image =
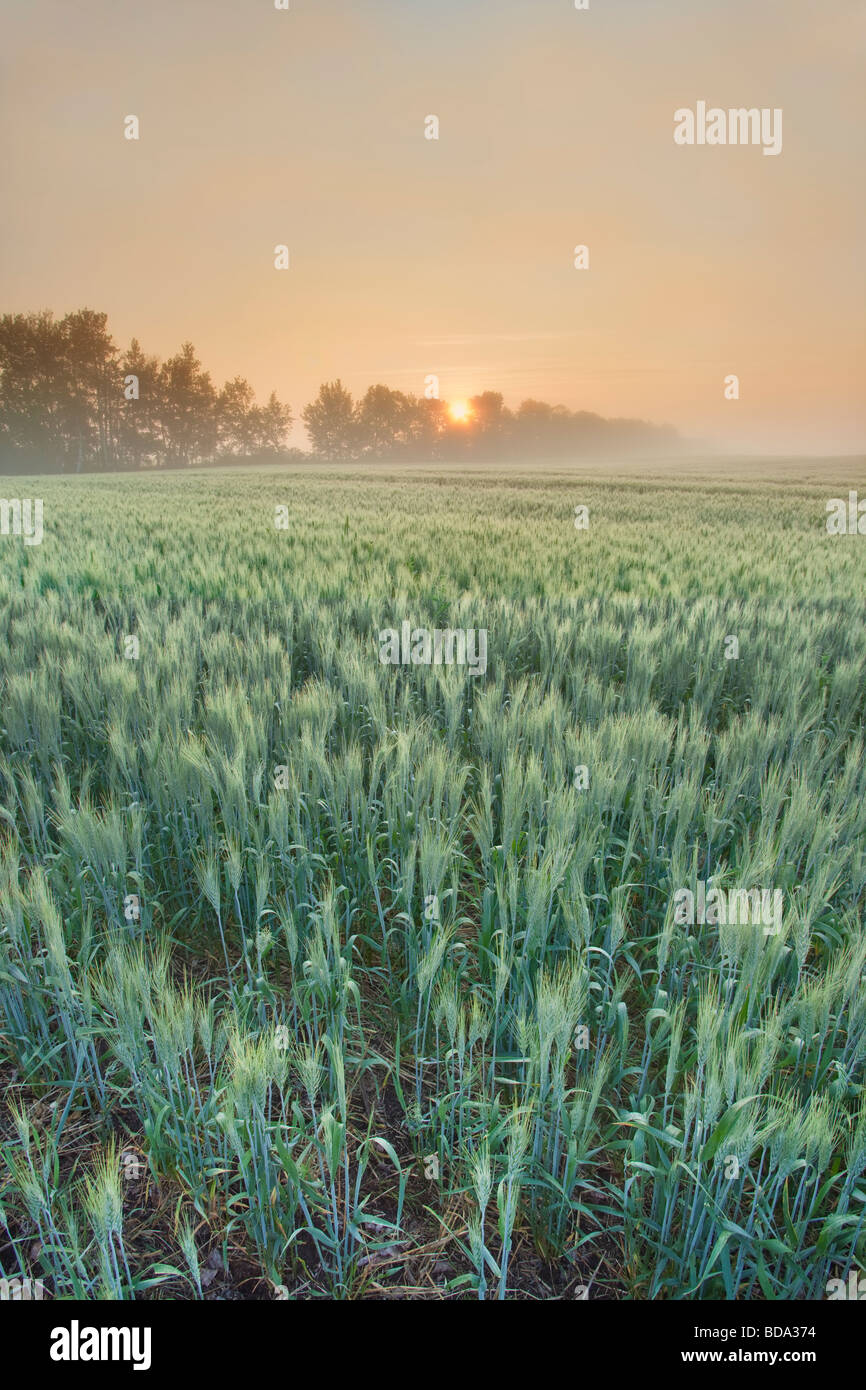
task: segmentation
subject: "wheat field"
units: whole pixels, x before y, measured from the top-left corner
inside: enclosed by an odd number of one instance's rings
[[[674,465],[571,467],[324,466],[3,481],[44,500],[43,543],[0,537],[0,1056],[7,1083],[0,1119],[0,1276],[39,1279],[53,1299],[366,1298],[813,1299],[866,1255],[866,941],[862,921],[866,867],[866,539],[826,534],[826,501],[866,487],[866,463],[681,461]],[[486,633],[485,667],[381,660],[381,632],[403,627]],[[710,890],[778,893],[778,923],[682,922],[676,896]]]

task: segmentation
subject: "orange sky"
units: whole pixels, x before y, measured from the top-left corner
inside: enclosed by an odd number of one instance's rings
[[[866,445],[866,83],[866,6],[862,0],[593,0],[587,13],[562,0],[292,0],[289,13],[260,0],[44,0],[6,8],[0,89],[4,213],[0,227],[0,310],[104,308],[119,343],[135,336],[162,357],[190,337],[218,383],[237,372],[301,409],[323,380],[339,376],[356,393],[377,381],[422,394],[427,373],[438,373],[446,399],[499,388],[512,406],[528,395],[613,415],[640,415],[725,447],[786,452],[846,452]],[[713,105],[783,108],[783,152],[775,159],[752,147],[677,147],[673,111],[700,101]],[[123,119],[132,112],[141,118],[141,141],[123,139]],[[424,140],[424,118],[434,112],[442,122],[439,142]],[[276,243],[290,246],[291,270],[272,268]],[[740,375],[740,401],[723,399],[726,374]],[[590,270],[572,268],[576,243],[590,246]]]

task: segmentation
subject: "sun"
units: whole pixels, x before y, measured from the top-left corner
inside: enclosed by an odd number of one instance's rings
[[[464,401],[458,401],[453,403],[449,406],[449,410],[452,420],[459,423],[464,421],[469,418],[470,412],[468,403]]]

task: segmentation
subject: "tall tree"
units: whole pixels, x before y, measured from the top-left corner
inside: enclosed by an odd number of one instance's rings
[[[217,444],[217,396],[209,373],[203,370],[192,343],[186,342],[175,356],[163,363],[160,373],[160,427],[165,451],[170,461],[187,466],[212,458]]]
[[[84,308],[66,315],[59,326],[63,335],[65,379],[64,427],[76,472],[86,466],[106,470],[117,462],[116,432],[121,396],[118,368],[118,351],[107,329],[107,314]]]
[[[38,313],[3,315],[0,319],[0,447],[10,470],[62,467],[66,459],[68,443],[64,427],[64,411],[67,401],[64,331],[49,310]]]
[[[264,407],[255,403],[253,389],[245,379],[238,377],[224,385],[217,402],[219,447],[221,453],[237,457],[280,454],[292,425],[292,417],[290,407],[281,403],[273,391]]]
[[[280,402],[273,391],[264,406],[254,408],[254,453],[278,455],[285,447],[286,441],[292,427],[293,419],[289,405]]]
[[[471,440],[474,451],[487,456],[494,456],[500,452],[506,444],[513,424],[513,415],[505,408],[502,393],[487,391],[469,399],[471,425]]]
[[[376,385],[370,387],[356,409],[356,440],[359,451],[377,457],[384,457],[406,446],[409,403],[405,395],[384,385]]]
[[[444,402],[437,398],[420,398],[410,394],[407,398],[407,415],[406,433],[408,449],[413,457],[434,459],[440,455],[443,441],[446,436],[448,425],[447,407]]]
[[[230,381],[226,382],[217,400],[218,424],[218,441],[220,452],[229,455],[246,455],[253,452],[254,418],[254,392],[252,386],[243,378],[237,377]]]
[[[137,339],[133,340],[120,362],[121,396],[117,425],[118,450],[123,467],[136,469],[148,464],[158,463],[161,455],[160,410],[161,379],[159,359],[144,353]]]
[[[301,417],[307,430],[313,450],[318,456],[332,458],[347,458],[353,456],[356,445],[356,422],[353,398],[338,378],[335,382],[323,384],[315,401],[306,406]]]

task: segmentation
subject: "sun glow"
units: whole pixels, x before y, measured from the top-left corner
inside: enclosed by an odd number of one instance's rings
[[[449,407],[449,411],[452,419],[456,422],[462,422],[468,419],[470,414],[469,405],[464,401],[459,401],[452,403]]]

